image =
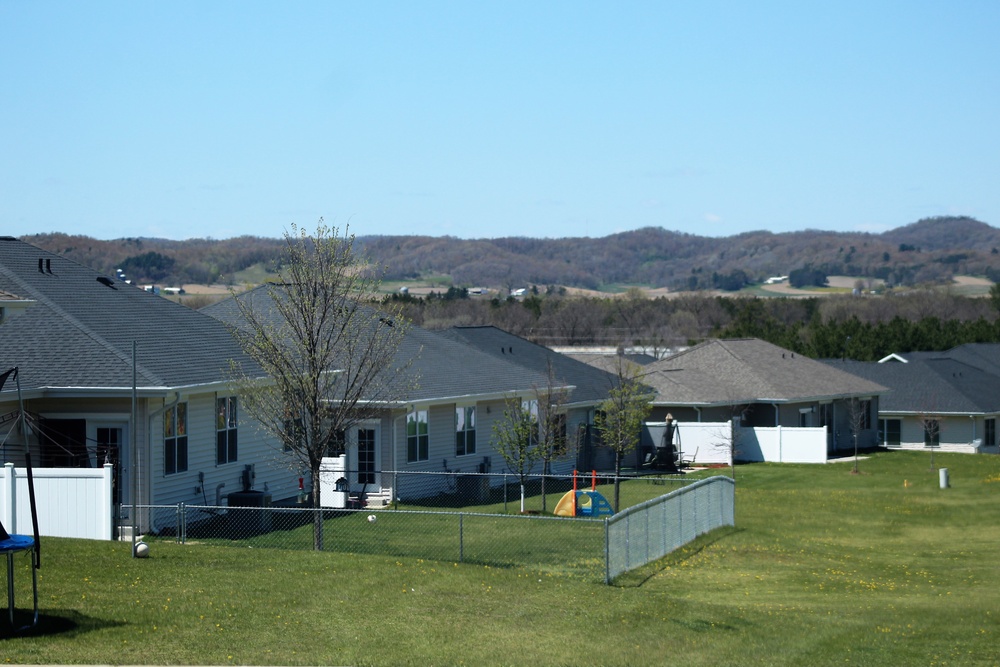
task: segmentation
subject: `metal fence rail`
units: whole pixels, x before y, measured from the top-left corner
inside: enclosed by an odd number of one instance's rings
[[[251,548],[313,550],[316,545],[316,522],[319,518],[320,545],[323,551],[469,563],[501,567],[521,567],[606,581],[660,557],[714,527],[733,524],[733,481],[725,477],[713,477],[646,501],[608,518],[560,517],[539,513],[504,513],[504,499],[493,497],[493,508],[479,506],[457,509],[446,502],[434,508],[315,508],[299,506],[236,507],[185,504],[136,506],[138,525],[143,526],[146,541],[168,540],[191,544],[207,544]],[[649,478],[624,481],[633,496],[660,493],[668,480]]]
[[[609,583],[621,574],[659,559],[701,535],[719,527],[735,525],[735,482],[729,477],[717,476],[699,481],[659,497],[629,508],[606,520],[605,582]]]

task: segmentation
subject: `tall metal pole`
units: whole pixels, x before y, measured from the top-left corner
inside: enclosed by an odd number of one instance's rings
[[[137,524],[137,507],[138,485],[137,452],[137,374],[136,366],[137,354],[136,341],[132,342],[132,394],[130,436],[131,441],[130,448],[130,464],[132,507],[131,518],[132,557],[136,558]]]
[[[20,428],[24,444],[24,453],[28,487],[30,511],[34,539],[33,566],[37,570],[40,566],[40,539],[35,501],[33,476],[30,451],[26,426],[24,405],[20,381],[19,368],[15,366],[14,371],[18,396]],[[37,615],[37,603],[36,605],[36,617]]]

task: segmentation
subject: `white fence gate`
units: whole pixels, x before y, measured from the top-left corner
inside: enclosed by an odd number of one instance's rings
[[[40,536],[67,537],[110,540],[113,536],[112,465],[106,465],[101,468],[80,469],[74,468],[32,468],[36,507]],[[10,533],[28,534],[32,532],[27,473],[26,468],[15,468],[12,463],[6,463],[0,471],[0,521]]]

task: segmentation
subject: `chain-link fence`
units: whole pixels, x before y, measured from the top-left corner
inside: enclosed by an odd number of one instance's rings
[[[390,501],[386,506],[362,506],[357,497],[342,508],[313,508],[295,504],[271,506],[261,493],[259,506],[162,505],[137,507],[136,521],[146,539],[246,547],[330,551],[481,564],[500,567],[531,567],[542,571],[607,580],[612,557],[618,570],[619,548],[611,548],[604,515],[565,517],[551,514],[561,499],[574,491],[572,478],[546,477],[544,497],[541,492],[542,479],[534,479],[525,484],[525,511],[521,511],[520,479],[485,480],[487,476],[454,476],[453,482],[434,478],[434,484],[445,484],[440,493]],[[620,479],[620,501],[630,518],[641,507],[655,507],[659,496],[686,483],[683,478],[642,477]],[[585,488],[603,498],[614,498],[614,478],[587,476]],[[632,518],[624,524],[629,529],[638,519]],[[626,553],[626,564],[638,559]],[[462,477],[472,477],[475,482],[463,482]],[[689,512],[691,501],[683,500]],[[691,521],[683,515],[678,521]]]
[[[735,482],[729,477],[718,476],[699,481],[667,494],[626,509],[607,520],[606,582],[610,583],[617,576],[656,560],[707,532],[719,527],[735,525]]]

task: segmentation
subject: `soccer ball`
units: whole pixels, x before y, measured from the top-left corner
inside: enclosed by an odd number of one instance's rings
[[[135,556],[139,558],[144,558],[148,557],[149,553],[149,546],[144,542],[136,542],[135,549]]]
[[[368,515],[367,519],[369,523],[375,523],[377,519],[376,515],[372,514]]]

